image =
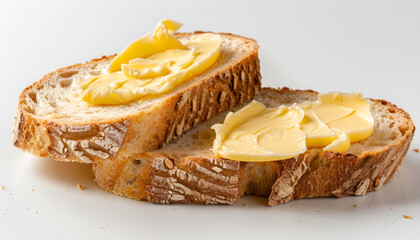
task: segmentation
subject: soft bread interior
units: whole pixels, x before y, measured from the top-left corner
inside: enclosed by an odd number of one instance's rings
[[[347,152],[357,155],[367,151],[377,151],[383,148],[397,140],[405,133],[409,125],[409,119],[406,114],[395,106],[384,101],[374,100],[372,103],[372,113],[375,120],[374,131],[372,135],[367,139],[359,142],[353,143]],[[155,151],[162,153],[174,159],[192,156],[201,157],[210,156],[214,155],[211,149],[215,137],[215,133],[211,128],[212,125],[223,122],[225,117],[228,112],[224,112],[217,115],[210,120],[201,124],[185,133],[179,138],[171,142],[164,147]],[[291,105],[295,103],[300,103],[306,101],[313,101],[317,100],[317,93],[312,91],[294,91],[286,88],[278,90],[267,88],[263,88],[262,93],[254,98],[267,106],[272,108],[282,105]],[[246,103],[241,106],[236,107],[233,112],[245,105]]]
[[[256,46],[255,42],[238,36],[227,34],[221,34],[222,40],[221,54],[218,60],[212,67],[202,74],[187,82],[179,86],[173,91],[154,98],[138,100],[124,105],[112,105],[102,106],[89,104],[80,99],[80,90],[77,86],[76,82],[80,79],[90,75],[98,75],[104,73],[106,68],[112,57],[92,63],[87,67],[76,66],[69,68],[64,71],[49,75],[34,88],[28,89],[25,94],[24,103],[24,110],[42,119],[53,119],[57,122],[61,122],[75,124],[82,124],[92,122],[110,121],[113,118],[120,118],[134,114],[139,111],[149,108],[158,102],[170,97],[175,94],[201,81],[235,62],[245,58],[255,50]],[[188,39],[191,34],[178,34],[182,42]]]

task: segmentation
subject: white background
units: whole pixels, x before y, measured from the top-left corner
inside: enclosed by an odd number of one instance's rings
[[[255,239],[270,238],[298,238],[391,239],[418,238],[420,231],[420,154],[413,153],[413,148],[420,148],[420,139],[416,135],[400,172],[378,192],[370,193],[363,197],[350,197],[342,199],[318,199],[300,200],[274,207],[267,207],[265,198],[245,197],[233,206],[206,206],[154,205],[111,195],[101,190],[93,183],[89,165],[61,163],[48,159],[37,159],[11,146],[10,133],[19,93],[27,86],[58,68],[120,51],[128,43],[153,30],[157,22],[163,18],[170,18],[184,23],[183,31],[206,30],[239,34],[256,39],[259,44],[264,86],[312,89],[324,92],[335,90],[363,92],[366,97],[387,99],[409,112],[416,124],[420,127],[420,1],[333,1],[221,1],[217,0],[199,1],[10,1],[0,0],[0,182],[7,190],[0,190],[0,239],[169,239],[199,238],[204,239],[243,238]],[[75,187],[79,182],[88,188],[83,192]],[[409,215],[414,219],[404,219],[402,214]]]

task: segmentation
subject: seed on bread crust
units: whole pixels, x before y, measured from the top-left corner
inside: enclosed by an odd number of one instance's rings
[[[169,169],[173,169],[174,165],[172,161],[170,159],[166,158],[164,162],[167,168],[168,167]]]

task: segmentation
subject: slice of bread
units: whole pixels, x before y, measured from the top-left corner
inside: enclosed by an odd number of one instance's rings
[[[161,149],[133,155],[122,155],[114,162],[109,161],[94,163],[93,170],[96,182],[104,189],[115,194],[135,199],[145,199],[154,203],[232,204],[244,194],[250,194],[269,197],[268,204],[271,206],[287,202],[293,199],[320,197],[342,197],[350,195],[363,195],[367,192],[380,189],[399,169],[410,145],[415,129],[413,122],[406,112],[394,105],[383,100],[372,100],[372,112],[375,120],[374,131],[370,138],[352,144],[346,153],[325,152],[320,148],[311,148],[304,153],[291,159],[261,163],[241,162],[216,157],[211,150],[215,134],[210,128],[213,124],[222,122],[228,112],[221,113],[187,132]],[[313,101],[317,99],[317,92],[311,91],[291,90],[287,88],[277,89],[264,88],[255,99],[270,107],[277,107],[284,104],[289,105],[309,100]]]
[[[45,76],[41,80],[26,88],[20,95],[13,133],[13,142],[15,146],[36,156],[49,157],[62,161],[72,161],[88,163],[96,161],[112,161],[120,152],[129,155],[158,148],[204,120],[208,120],[218,113],[229,109],[251,98],[260,92],[261,86],[261,79],[258,55],[258,45],[254,40],[231,34],[219,33],[222,39],[221,54],[217,61],[210,69],[179,86],[171,92],[151,99],[139,100],[124,105],[91,105],[81,100],[80,91],[74,82],[88,75],[98,75],[105,72],[107,64],[112,60],[115,55],[93,60],[83,64],[78,64],[60,69]],[[182,41],[205,32],[177,33],[176,36]]]

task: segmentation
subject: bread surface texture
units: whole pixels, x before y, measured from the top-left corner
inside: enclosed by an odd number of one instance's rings
[[[114,161],[101,161],[93,163],[93,171],[96,183],[104,189],[115,194],[139,200],[144,199],[154,203],[168,204],[173,203],[216,204],[232,204],[242,196],[248,194],[268,197],[268,204],[272,206],[296,199],[318,197],[344,197],[350,195],[363,195],[370,191],[378,190],[397,172],[408,150],[415,131],[415,127],[410,117],[405,111],[386,101],[372,99],[372,113],[375,119],[374,132],[368,139],[352,144],[346,153],[325,152],[320,148],[310,148],[304,153],[288,160],[255,163],[235,161],[216,157],[211,150],[215,133],[209,128],[214,124],[222,122],[228,111],[220,113],[208,121],[202,123],[160,149],[133,155],[121,155]],[[318,93],[314,91],[291,90],[287,88],[279,89],[263,88],[262,92],[254,98],[270,107],[316,100]],[[242,106],[237,106],[235,110]]]
[[[115,55],[99,58],[92,61],[63,68],[44,76],[41,80],[26,88],[20,95],[13,131],[13,145],[36,156],[45,157],[51,157],[56,160],[89,163],[97,161],[113,161],[119,154],[130,155],[159,148],[189,129],[194,127],[202,121],[211,119],[215,115],[244,102],[259,93],[261,88],[261,79],[258,55],[258,45],[254,40],[231,34],[223,33],[217,33],[222,37],[221,54],[215,64],[203,73],[184,83],[168,93],[151,98],[143,98],[127,104],[115,105],[92,105],[81,100],[80,91],[76,82],[85,77],[99,75],[106,72],[106,67]],[[204,32],[178,33],[175,35],[182,41]]]

